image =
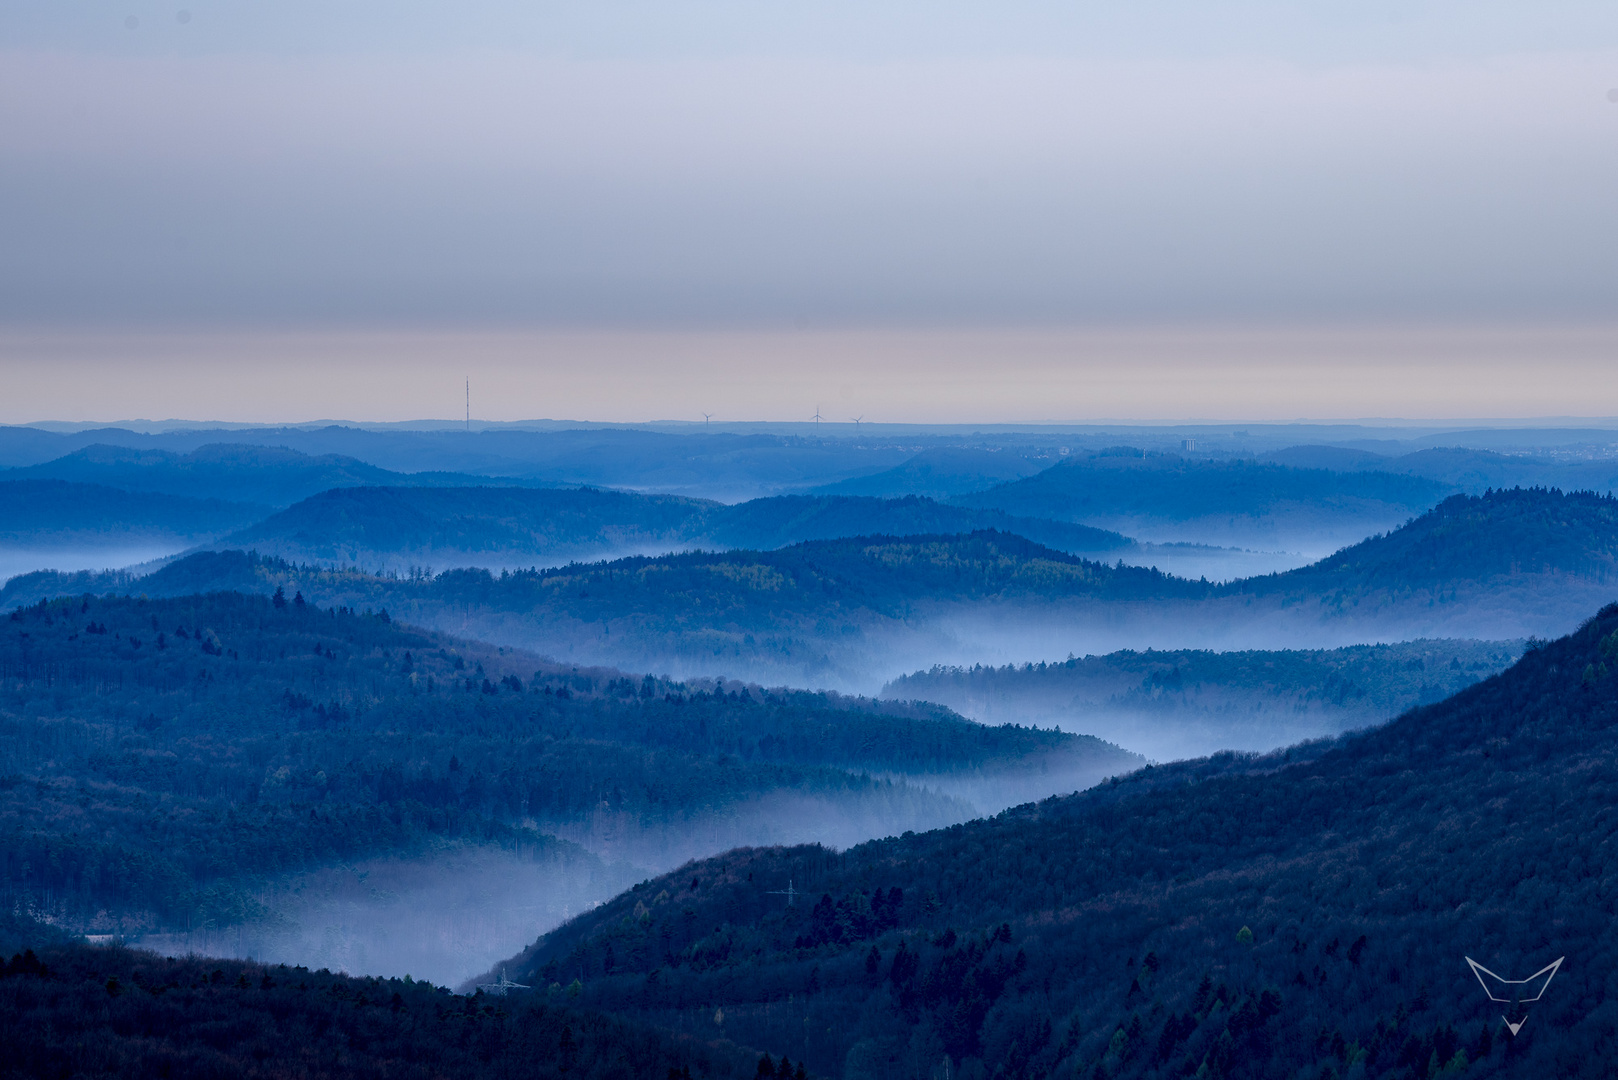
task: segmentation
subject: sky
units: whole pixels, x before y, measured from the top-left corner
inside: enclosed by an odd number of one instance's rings
[[[0,11],[0,362],[23,393],[0,403],[0,421],[144,415],[415,418],[468,376],[505,389],[489,408],[586,419],[663,419],[712,406],[746,419],[799,419],[824,399],[896,420],[1533,415],[1618,415],[1618,394],[1598,372],[1618,325],[1618,4],[1556,2],[893,2],[402,2],[10,0]],[[313,363],[331,389],[315,400],[291,377]]]

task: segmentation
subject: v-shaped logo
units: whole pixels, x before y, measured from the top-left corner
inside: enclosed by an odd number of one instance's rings
[[[1511,980],[1503,978],[1466,956],[1467,962],[1491,1001],[1506,1004],[1508,1008],[1501,1018],[1514,1037],[1520,1031],[1527,1018],[1526,1006],[1541,999],[1566,956],[1564,955],[1524,980]],[[1521,1017],[1513,1022],[1512,1015]]]

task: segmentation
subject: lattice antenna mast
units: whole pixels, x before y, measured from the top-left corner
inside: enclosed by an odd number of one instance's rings
[[[783,895],[787,897],[787,901],[790,907],[795,904],[795,897],[801,893],[795,889],[793,885],[792,879],[789,878],[789,884],[787,890],[772,890],[768,891],[767,895]]]

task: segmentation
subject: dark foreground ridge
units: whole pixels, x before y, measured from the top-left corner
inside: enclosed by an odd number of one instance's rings
[[[1610,1077],[1618,1010],[1607,988],[1618,954],[1612,932],[1618,877],[1618,604],[1566,638],[1533,648],[1509,671],[1362,735],[1263,757],[1224,756],[1140,772],[1095,790],[933,832],[869,842],[839,855],[817,847],[740,850],[653,880],[551,933],[511,965],[521,980],[546,985],[580,979],[587,1005],[694,1033],[714,1033],[717,1008],[730,1038],[807,1061],[812,1071],[849,1077],[940,1074],[962,1077],[1430,1077],[1436,1075]],[[1465,965],[1468,956],[1509,977],[1523,977],[1564,955],[1564,968],[1515,1038]]]
[[[16,954],[0,966],[0,1075],[11,1077],[203,1078],[284,1077],[416,1080],[491,1077],[597,1080],[637,1077],[676,1080],[697,1077],[753,1079],[756,1055],[719,1040],[697,1041],[669,1035],[642,1024],[553,1003],[480,994],[466,998],[412,979],[353,978],[328,972],[197,957],[168,959],[115,947],[60,944]]]

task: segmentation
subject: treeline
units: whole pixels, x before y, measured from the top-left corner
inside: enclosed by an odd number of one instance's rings
[[[1094,778],[1131,769],[1139,759],[1092,739],[1011,726],[985,728],[937,706],[884,703],[726,683],[689,684],[607,670],[574,668],[401,625],[385,610],[321,609],[284,590],[273,597],[223,593],[167,599],[80,595],[15,610],[0,622],[0,882],[12,900],[77,926],[100,916],[119,929],[225,924],[264,915],[253,882],[346,859],[426,853],[443,844],[487,844],[589,871],[595,857],[546,833],[581,830],[603,818],[626,830],[676,829],[708,819],[730,820],[761,799],[790,794],[832,813],[840,806],[899,831],[962,818],[970,807],[890,777],[941,773],[1042,775],[1047,768],[1088,769]]]
[[[1161,715],[1201,713],[1232,718],[1255,714],[1328,713],[1344,724],[1392,717],[1417,704],[1431,704],[1503,669],[1521,653],[1521,643],[1453,639],[1352,646],[1328,650],[1128,650],[1061,661],[987,667],[938,666],[893,680],[883,690],[884,696],[933,700],[980,719],[1062,715],[1081,716],[1094,710]]]
[[[133,582],[117,575],[36,574],[15,578],[0,591],[0,607],[72,592],[134,590],[155,596],[228,589],[267,593],[280,586],[331,606],[386,608],[416,624],[472,628],[477,635],[599,663],[700,673],[748,673],[823,685],[856,685],[894,651],[938,645],[940,626],[967,609],[1049,619],[1054,634],[1085,611],[1103,607],[1115,621],[1148,620],[1157,631],[1213,636],[1259,626],[1339,637],[1349,622],[1364,637],[1479,636],[1506,638],[1565,631],[1584,612],[1610,599],[1618,560],[1618,501],[1594,495],[1512,490],[1479,497],[1459,496],[1388,535],[1375,537],[1309,568],[1221,585],[1180,579],[1149,569],[1096,562],[996,530],[944,536],[871,536],[808,542],[773,551],[688,552],[525,571],[456,570],[400,576],[301,565],[239,552],[199,552]],[[973,634],[955,618],[950,634]]]
[[[1137,567],[1111,566],[1049,549],[1019,536],[992,531],[954,536],[868,537],[810,542],[774,551],[691,552],[522,571],[452,570],[435,575],[383,575],[291,563],[239,552],[202,552],[166,566],[132,585],[117,575],[39,573],[13,578],[0,592],[0,607],[65,593],[133,588],[153,596],[233,589],[256,592],[300,590],[327,605],[381,608],[419,624],[474,626],[478,635],[615,664],[672,667],[709,673],[747,671],[755,664],[817,684],[844,682],[896,633],[916,629],[941,605],[972,603],[1047,604],[1069,600],[1137,600],[1208,597],[1213,587]]]
[[[659,1080],[757,1080],[759,1056],[718,1037],[700,1041],[668,1035],[649,1026],[579,1009],[564,1001],[553,1003],[482,994],[464,997],[413,979],[353,978],[321,970],[199,957],[170,959],[114,947],[53,943],[0,959],[0,1077],[194,1078],[235,1076],[426,1080],[491,1076],[577,1080],[649,1077]]]
[[[345,487],[318,494],[232,535],[222,542],[298,561],[354,563],[368,569],[485,559],[501,563],[545,563],[687,548],[740,548],[768,550],[806,541],[865,535],[940,535],[995,529],[1018,534],[1061,550],[1095,553],[1128,550],[1132,542],[1118,534],[1071,523],[1020,518],[992,510],[966,509],[916,497],[778,496],[729,505],[708,500],[595,489],[540,490],[509,487],[394,487]]]
[[[816,848],[737,851],[655,879],[544,937],[512,967],[545,987],[579,978],[585,1003],[685,1031],[713,1033],[718,1009],[727,1035],[807,1061],[811,1070],[849,1078],[894,1075],[980,1077],[1258,1077],[1611,1076],[1618,1010],[1605,986],[1618,955],[1610,930],[1618,896],[1618,604],[1565,639],[1533,646],[1512,669],[1370,732],[1267,756],[1232,755],[1146,770],[1095,790],[921,835],[874,841],[839,854]],[[1467,956],[1512,979],[1567,957],[1555,980],[1514,1037],[1466,965]]]
[[[995,509],[1024,516],[1073,521],[1138,517],[1181,521],[1208,517],[1251,518],[1279,514],[1360,514],[1385,507],[1420,513],[1454,489],[1423,477],[1375,471],[1341,472],[1245,459],[1212,460],[1122,446],[1070,457],[1037,474],[954,499],[961,505]]]
[[[283,446],[264,446],[221,441],[178,452],[150,446],[132,447],[96,443],[48,461],[0,472],[0,481],[59,481],[151,494],[243,504],[261,518],[269,507],[283,507],[326,490],[365,484],[428,484],[444,486],[486,483],[486,477],[447,472],[406,474],[384,469],[347,455],[328,453],[308,454]]]
[[[217,536],[247,524],[266,513],[266,508],[219,500],[129,492],[107,486],[71,483],[58,480],[0,480],[0,543],[24,545],[55,545],[131,543],[146,540],[161,542],[196,536]]]
[[[1549,574],[1607,582],[1618,580],[1618,499],[1611,495],[1540,488],[1491,490],[1480,496],[1455,495],[1397,530],[1367,539],[1314,564],[1280,574],[1231,583],[1229,591],[1246,594],[1316,594],[1326,603],[1358,602],[1419,592],[1442,592],[1512,577]]]

